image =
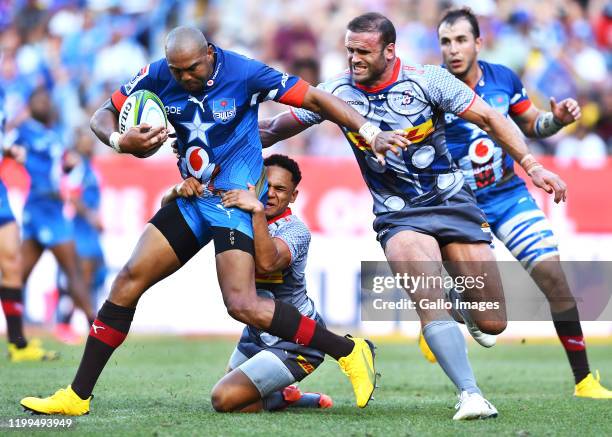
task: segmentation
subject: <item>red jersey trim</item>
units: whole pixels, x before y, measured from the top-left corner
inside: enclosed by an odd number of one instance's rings
[[[279,102],[285,104],[296,107],[302,107],[305,96],[310,86],[307,82],[300,78],[279,100]]]
[[[374,93],[378,92],[396,82],[398,78],[401,67],[401,62],[400,58],[396,58],[396,63],[395,63],[392,76],[389,81],[377,86],[372,88],[355,83],[355,86],[360,89],[369,93]]]
[[[529,99],[527,99],[510,106],[510,111],[513,115],[517,116],[522,114],[527,111],[531,107],[532,103]]]
[[[290,113],[293,117],[300,125],[305,126],[305,125],[297,116],[294,112],[293,109],[293,107],[290,107],[289,111]]]
[[[474,93],[472,100],[468,106],[458,114],[456,115],[460,116],[464,114],[466,112],[472,107],[476,100],[478,94]]]
[[[112,95],[111,98],[111,102],[116,110],[120,112],[123,105],[127,99],[127,95],[126,97],[120,90],[116,90]]]
[[[267,223],[270,224],[274,223],[282,218],[283,218],[293,214],[290,208],[288,207],[283,213],[268,220]]]

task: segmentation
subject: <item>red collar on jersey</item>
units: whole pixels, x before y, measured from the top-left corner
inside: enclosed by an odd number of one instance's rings
[[[268,220],[267,221],[268,224],[271,224],[283,218],[293,214],[290,208],[288,207],[283,213]]]
[[[400,58],[397,57],[395,63],[392,76],[389,81],[375,87],[370,88],[359,84],[355,83],[355,86],[360,89],[369,93],[374,93],[378,92],[396,82],[399,76],[401,64]]]

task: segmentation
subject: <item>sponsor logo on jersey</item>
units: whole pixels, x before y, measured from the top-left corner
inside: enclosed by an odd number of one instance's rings
[[[225,124],[232,120],[236,115],[236,109],[235,100],[232,98],[221,98],[213,101],[212,111],[213,109],[213,116],[215,120]]]
[[[297,355],[296,360],[297,364],[303,369],[306,374],[308,374],[312,373],[315,369],[314,365],[308,362],[302,355]]]
[[[268,283],[281,284],[284,282],[283,279],[282,271],[278,271],[268,274],[256,274],[255,278],[257,283]]]
[[[472,162],[476,164],[481,165],[488,163],[491,159],[494,153],[495,145],[491,139],[487,138],[479,138],[471,143],[469,147],[468,153],[470,158]]]
[[[281,80],[281,85],[284,89],[286,86],[286,84],[289,77],[288,73],[283,73]]]
[[[135,88],[138,83],[149,74],[149,65],[147,65],[141,69],[136,76],[133,77],[128,83],[124,85],[125,93],[130,96],[131,91]]]
[[[185,152],[185,159],[187,166],[190,175],[202,182],[207,182],[212,176],[216,166],[214,163],[210,163],[210,159],[208,153],[202,147],[192,146]]]

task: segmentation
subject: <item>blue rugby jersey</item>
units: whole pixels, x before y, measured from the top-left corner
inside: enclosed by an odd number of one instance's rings
[[[500,193],[524,186],[524,182],[514,173],[514,160],[481,129],[477,126],[458,117],[453,114],[447,113],[445,117],[447,144],[453,158],[464,174],[466,182],[475,193],[480,206],[484,207],[494,203]],[[517,75],[505,66],[479,61],[483,74],[474,90],[481,98],[498,111],[505,116],[516,116],[522,114],[530,108],[531,104],[524,87]],[[522,134],[517,131],[517,136]]]
[[[25,168],[30,177],[30,190],[26,204],[37,200],[60,199],[60,183],[62,175],[62,162],[65,149],[60,137],[55,131],[36,120],[30,118],[20,125],[17,129],[13,143],[25,147],[27,151]]]
[[[180,157],[179,166],[183,178],[194,177],[211,188],[225,190],[237,188],[245,189],[249,183],[254,185],[265,180],[258,127],[258,107],[261,102],[269,100],[300,106],[309,85],[297,77],[282,73],[258,61],[213,46],[216,56],[213,73],[202,92],[194,95],[183,89],[173,77],[164,58],[146,66],[128,83],[115,92],[111,98],[114,106],[118,111],[127,97],[136,90],[145,89],[157,94],[163,103],[170,122],[176,130]],[[265,188],[260,184],[260,192]]]

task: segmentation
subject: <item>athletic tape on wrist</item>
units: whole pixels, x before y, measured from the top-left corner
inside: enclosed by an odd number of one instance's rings
[[[383,131],[380,128],[375,126],[369,122],[367,122],[361,126],[358,133],[362,136],[368,145],[372,145],[374,142],[377,135]]]
[[[547,112],[545,113],[540,113],[536,120],[534,127],[534,132],[536,137],[543,138],[551,136],[555,134],[564,127],[554,116],[552,112]]]
[[[109,143],[112,148],[118,153],[122,153],[119,143],[120,136],[119,132],[114,132],[110,135],[109,139]]]

